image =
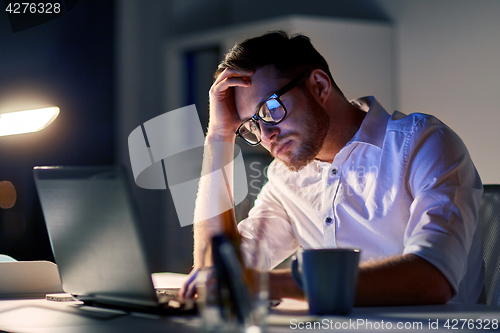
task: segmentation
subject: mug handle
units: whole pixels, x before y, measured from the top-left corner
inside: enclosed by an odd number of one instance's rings
[[[295,255],[292,257],[291,266],[291,270],[292,276],[297,285],[302,289],[303,289],[303,287],[301,273],[299,272],[298,261],[297,257]]]

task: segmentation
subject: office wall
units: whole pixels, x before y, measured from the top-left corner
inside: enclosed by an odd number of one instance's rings
[[[169,266],[169,258],[165,257],[166,250],[172,248],[168,240],[169,236],[165,230],[166,223],[170,223],[162,214],[162,207],[169,204],[172,200],[168,191],[150,190],[143,189],[136,186],[133,179],[128,150],[128,137],[131,132],[146,121],[165,112],[163,105],[163,93],[162,47],[165,36],[168,9],[170,1],[156,0],[145,1],[135,0],[121,0],[116,2],[115,39],[115,64],[116,101],[115,105],[117,130],[116,135],[115,155],[118,163],[122,164],[128,172],[134,199],[137,205],[143,236],[146,240],[151,266],[154,271],[165,271]],[[178,237],[190,242],[190,232],[185,228]]]
[[[500,0],[379,0],[378,2],[387,12],[394,22],[398,45],[399,110],[406,113],[419,112],[434,114],[451,127],[462,137],[468,148],[484,183],[500,183],[500,171],[498,167],[500,163],[500,107],[497,102],[500,89]]]

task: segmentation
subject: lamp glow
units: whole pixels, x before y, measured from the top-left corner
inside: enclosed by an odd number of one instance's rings
[[[50,107],[47,108],[13,112],[0,114],[0,136],[4,136],[34,132],[42,130],[53,122],[59,114],[59,107]]]

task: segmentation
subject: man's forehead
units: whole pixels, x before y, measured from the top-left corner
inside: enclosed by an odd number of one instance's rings
[[[235,87],[235,101],[237,110],[241,119],[249,119],[256,111],[258,105],[264,101],[264,99],[268,97],[280,88],[283,80],[278,78],[276,69],[272,65],[268,65],[256,70],[251,79],[252,84],[248,87]]]

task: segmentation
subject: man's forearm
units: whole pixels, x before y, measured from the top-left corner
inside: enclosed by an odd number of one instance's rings
[[[361,264],[359,272],[355,304],[357,306],[408,305],[441,304],[445,303],[452,297],[453,291],[451,285],[441,272],[431,264],[417,255],[407,254],[409,255],[400,256],[381,261],[367,262]]]
[[[302,290],[296,283],[292,277],[290,269],[276,269],[269,272],[269,295],[270,299],[292,298],[302,300],[304,299],[304,294]]]
[[[221,214],[209,219],[195,223],[194,226],[194,268],[198,268],[204,266],[209,266],[212,264],[211,259],[211,245],[210,243],[213,236],[223,233],[231,235],[233,239],[238,237],[236,223],[234,217],[234,210],[232,209]],[[227,231],[229,225],[235,225],[231,230]]]
[[[232,190],[233,182],[233,171],[231,167],[226,167],[232,163],[234,151],[234,138],[224,138],[212,136],[207,136],[203,164],[202,174],[200,180],[195,209],[194,224],[194,267],[196,268],[210,264],[210,252],[205,250],[210,248],[209,243],[212,237],[223,232],[230,235],[234,235],[236,231],[236,223],[234,217]]]
[[[355,302],[355,306],[378,306],[401,305],[438,304],[447,302],[452,296],[452,287],[441,272],[425,260],[415,255],[404,255],[380,261],[368,262],[360,264]],[[290,269],[283,269],[270,271],[269,287],[271,299],[287,298],[304,299],[304,293],[293,280]]]

